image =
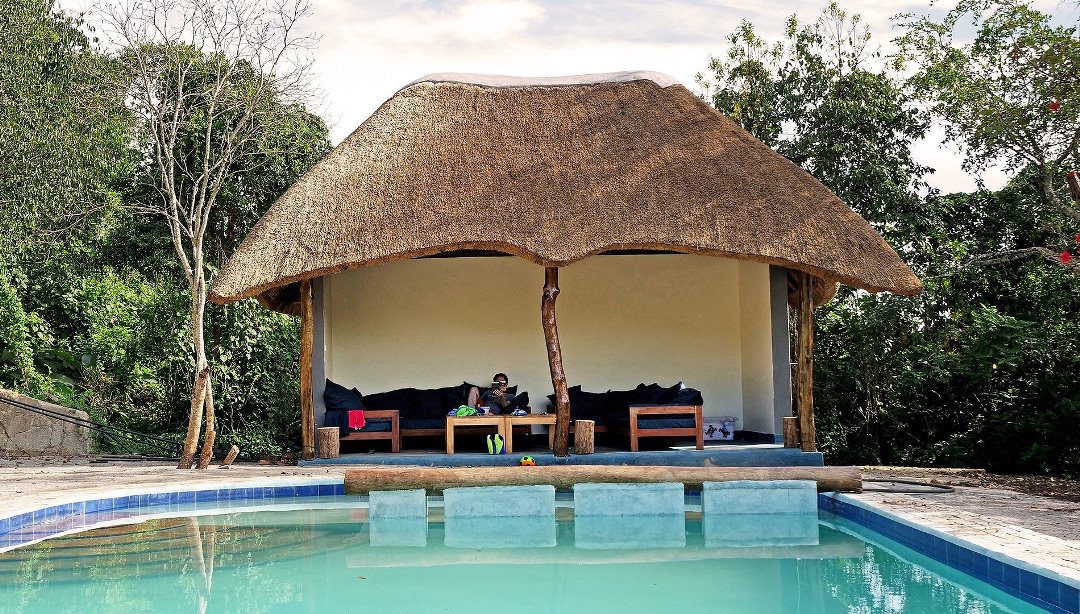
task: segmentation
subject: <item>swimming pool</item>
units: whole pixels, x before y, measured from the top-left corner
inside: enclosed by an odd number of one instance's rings
[[[777,518],[723,519],[719,525],[698,513],[690,497],[687,514],[646,517],[575,517],[566,496],[560,495],[554,518],[443,518],[437,497],[429,499],[429,519],[369,519],[364,498],[332,495],[299,502],[297,498],[176,503],[145,506],[128,515],[102,516],[101,522],[117,524],[56,537],[0,554],[0,612],[273,612],[277,611],[454,612],[803,612],[1042,612],[1039,608],[843,518],[824,512],[808,526],[776,527]],[[746,526],[757,527],[765,537],[758,542],[746,541]]]

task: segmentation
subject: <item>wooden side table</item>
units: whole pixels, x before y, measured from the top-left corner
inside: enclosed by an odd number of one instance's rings
[[[513,453],[512,439],[514,426],[540,424],[549,426],[548,432],[549,448],[553,448],[554,438],[554,427],[556,420],[555,414],[532,414],[523,416],[505,415],[501,416],[505,421],[504,433],[503,433],[506,452]]]
[[[510,439],[505,430],[506,424],[505,420],[506,416],[498,415],[492,416],[447,416],[446,421],[445,438],[446,454],[454,454],[454,442],[455,428],[462,426],[495,426],[498,433],[503,436],[508,452]]]

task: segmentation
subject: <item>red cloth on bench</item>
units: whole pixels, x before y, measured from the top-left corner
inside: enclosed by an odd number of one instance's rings
[[[363,410],[350,410],[347,412],[348,418],[348,427],[351,429],[361,429],[365,426],[366,422]]]

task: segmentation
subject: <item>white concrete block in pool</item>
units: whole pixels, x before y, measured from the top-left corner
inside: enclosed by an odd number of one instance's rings
[[[375,491],[369,492],[369,518],[427,518],[427,499],[425,490],[421,489],[411,490]]]
[[[794,514],[706,514],[702,519],[705,546],[709,548],[736,547],[800,546],[819,544],[818,516],[815,512]]]
[[[427,519],[423,517],[377,517],[371,519],[369,525],[369,538],[371,547],[425,547],[427,543],[427,532],[428,528]]]
[[[443,494],[445,518],[462,517],[481,517],[485,518],[506,517],[555,516],[555,488],[550,485],[533,485],[531,486],[495,486],[452,488],[446,489]]]
[[[584,483],[574,485],[574,503],[575,517],[586,516],[632,516],[683,515],[685,511],[684,486],[680,483]]]
[[[679,514],[624,516],[602,516],[596,515],[575,517],[574,524],[575,547],[583,549],[630,549],[653,548],[680,548],[686,545],[685,515],[681,510]]]
[[[541,548],[556,547],[556,520],[554,514],[545,516],[517,517],[510,516],[496,517],[473,517],[459,516],[447,517],[444,522],[444,545],[453,548],[486,549],[519,548]]]
[[[702,491],[702,510],[704,514],[817,514],[817,483],[810,480],[783,480],[763,481],[741,480],[722,482],[705,482]]]

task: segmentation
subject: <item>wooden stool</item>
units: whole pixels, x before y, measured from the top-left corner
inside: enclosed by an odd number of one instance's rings
[[[798,430],[798,417],[783,417],[783,439],[784,447],[789,448],[800,448],[800,438]]]
[[[328,459],[339,457],[340,447],[340,431],[338,427],[321,427],[317,429],[318,451],[319,458]]]
[[[574,454],[590,454],[594,453],[595,447],[595,421],[591,420],[576,420],[574,432]]]

